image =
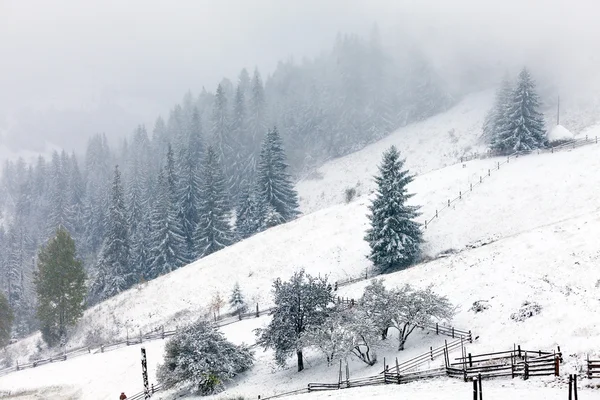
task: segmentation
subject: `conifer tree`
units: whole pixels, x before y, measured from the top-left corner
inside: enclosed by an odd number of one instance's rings
[[[539,111],[540,105],[539,98],[536,92],[535,83],[531,77],[527,69],[523,68],[519,75],[516,86],[512,94],[510,103],[506,107],[505,121],[497,128],[497,133],[493,140],[491,145],[492,149],[500,153],[504,154],[522,151],[529,151],[540,148],[545,146],[546,140],[543,115]]]
[[[246,303],[240,287],[239,282],[236,282],[232,290],[229,301],[230,306],[235,312],[241,320],[243,314],[247,309],[247,305]]]
[[[236,209],[236,234],[241,239],[247,238],[261,231],[263,227],[264,216],[262,214],[262,209],[256,197],[253,184],[249,182],[244,185],[239,196],[239,203]]]
[[[269,210],[271,214],[276,213],[280,216],[272,216],[271,221],[278,220],[282,222],[288,222],[296,218],[299,214],[299,208],[297,194],[294,188],[289,175],[286,171],[288,167],[285,154],[280,136],[276,127],[268,132],[263,142],[257,174],[257,194],[259,202],[265,211]]]
[[[38,300],[37,315],[41,325],[42,337],[50,347],[59,343],[67,333],[67,328],[74,325],[83,314],[84,301],[86,292],[85,281],[85,273],[82,262],[76,258],[75,244],[67,231],[63,228],[58,228],[55,236],[39,252],[38,270],[34,279]]]
[[[182,220],[182,228],[184,235],[189,259],[192,260],[196,258],[195,232],[199,221],[198,209],[201,195],[200,164],[202,147],[201,130],[201,123],[198,110],[195,107],[192,116],[191,128],[189,134],[187,147],[183,149],[180,155],[179,165],[180,177],[179,197]]]
[[[383,155],[383,160],[379,168],[379,174],[375,178],[377,185],[376,196],[369,208],[370,212],[369,218],[371,227],[367,231],[365,239],[369,244],[371,251],[369,258],[381,273],[385,273],[407,267],[418,260],[420,253],[420,245],[423,241],[420,226],[414,219],[420,215],[418,211],[419,207],[407,205],[407,200],[413,196],[407,193],[407,186],[413,179],[408,170],[403,170],[404,161],[395,147],[391,146]]]
[[[151,258],[148,276],[151,279],[170,272],[178,268],[187,262],[185,236],[178,219],[179,211],[178,203],[173,203],[173,197],[171,196],[170,187],[165,167],[159,174],[157,184],[157,197],[155,200],[151,216],[152,230],[152,243],[150,251]]]
[[[4,347],[9,343],[11,336],[12,329],[12,325],[14,320],[14,315],[12,310],[8,303],[7,299],[1,291],[0,294],[0,348]]]
[[[224,179],[215,150],[209,145],[202,170],[201,198],[198,209],[199,221],[196,232],[197,253],[198,257],[204,257],[233,243],[234,239],[231,227],[229,223],[230,214],[229,213],[230,208],[227,199]]]
[[[482,139],[488,143],[492,142],[499,132],[501,127],[505,125],[507,120],[507,108],[511,100],[513,91],[512,84],[508,76],[505,76],[502,81],[500,86],[496,92],[493,108],[488,113],[484,121]]]
[[[99,301],[113,296],[129,288],[133,283],[132,271],[130,269],[130,242],[127,219],[127,211],[125,205],[124,192],[121,181],[121,174],[117,165],[115,166],[114,177],[111,192],[111,199],[109,211],[109,218],[107,226],[107,233],[100,254],[97,265],[97,275],[91,289],[91,296],[94,301]]]

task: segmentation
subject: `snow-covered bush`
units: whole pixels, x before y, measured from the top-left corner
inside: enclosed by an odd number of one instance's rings
[[[357,195],[357,191],[356,188],[352,187],[349,187],[344,190],[345,201],[347,204],[351,202],[356,196]]]
[[[470,309],[472,311],[476,313],[482,312],[490,308],[489,302],[486,300],[477,300],[479,301],[475,301]]]
[[[521,307],[518,312],[512,314],[510,318],[517,322],[521,322],[525,320],[541,313],[542,307],[537,303],[528,301],[524,301]]]
[[[178,386],[185,390],[189,390],[202,395],[207,395],[217,393],[223,390],[225,384],[238,374],[247,370],[252,366],[255,357],[246,345],[237,346],[226,340],[223,334],[212,324],[203,320],[199,320],[179,332],[166,343],[164,363],[158,367],[157,378],[167,388]]]

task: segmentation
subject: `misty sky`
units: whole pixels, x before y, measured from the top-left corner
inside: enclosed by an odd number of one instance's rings
[[[330,48],[338,31],[365,34],[376,21],[385,40],[390,44],[407,34],[420,41],[442,70],[451,71],[468,63],[515,65],[531,64],[564,86],[589,87],[589,80],[597,75],[600,44],[597,20],[600,7],[590,0],[436,0],[214,0],[51,0],[0,0],[0,148],[44,150],[43,139],[68,149],[83,145],[91,134],[101,131],[114,138],[130,133],[138,122],[149,124],[160,114],[165,115],[188,89],[197,94],[204,84],[211,91],[222,77],[236,78],[240,68],[258,66],[265,75],[273,70],[278,60],[293,56],[298,60]]]

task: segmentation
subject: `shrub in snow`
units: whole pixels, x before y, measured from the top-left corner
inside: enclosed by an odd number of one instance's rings
[[[513,313],[510,318],[517,322],[521,322],[525,320],[541,313],[542,308],[539,304],[534,302],[524,301],[521,307],[517,313]]]
[[[280,366],[285,365],[286,359],[295,353],[297,357],[298,371],[303,370],[303,349],[307,342],[307,336],[311,331],[325,322],[328,314],[328,305],[332,302],[331,287],[327,282],[327,278],[317,278],[306,274],[302,270],[293,274],[289,281],[285,282],[278,278],[273,285],[275,309],[271,322],[265,329],[256,329],[257,343],[265,348],[271,348],[275,350],[275,359]]]
[[[490,308],[489,302],[486,300],[477,300],[479,301],[475,301],[470,309],[472,311],[476,313],[482,312]]]
[[[357,192],[356,188],[346,188],[344,192],[345,197],[345,201],[346,203],[350,203],[356,196]]]
[[[192,391],[201,395],[209,395],[222,391],[225,384],[238,374],[247,370],[252,366],[254,359],[252,352],[245,345],[237,346],[226,340],[224,336],[215,326],[204,320],[199,320],[179,332],[166,343],[164,362],[158,367],[157,378],[167,389],[178,385],[183,389]]]

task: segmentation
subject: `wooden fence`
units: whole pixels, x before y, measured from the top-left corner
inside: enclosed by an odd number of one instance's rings
[[[64,361],[88,354],[104,353],[132,345],[135,345],[154,340],[165,339],[174,335],[177,333],[177,329],[166,330],[161,326],[159,329],[145,334],[141,333],[137,336],[130,337],[129,335],[123,340],[102,344],[98,348],[94,349],[88,346],[83,346],[65,350],[48,357],[39,359],[26,363],[19,364],[17,361],[15,365],[0,370],[0,376],[2,376],[25,369],[38,367],[47,364],[57,362]],[[253,318],[272,313],[274,309],[273,307],[260,310],[257,303],[256,309],[251,312],[239,314],[226,314],[221,317],[217,317],[215,323],[219,327],[226,326],[244,319]]]
[[[491,176],[492,171],[498,171],[502,165],[510,163],[510,161],[522,156],[534,153],[540,154],[545,153],[553,153],[565,150],[569,150],[591,144],[598,144],[598,136],[591,138],[587,136],[585,138],[575,139],[556,146],[550,147],[543,149],[538,149],[534,151],[521,151],[513,153],[507,156],[503,156],[489,151],[483,154],[475,153],[471,155],[463,156],[459,159],[461,163],[476,159],[483,159],[495,157],[504,157],[503,161],[497,161],[493,167],[488,169],[486,173],[481,174],[478,181],[469,185],[469,187],[459,191],[457,196],[448,200],[443,206],[436,210],[434,215],[424,221],[423,225],[425,229],[436,219],[438,218],[440,213],[451,207],[455,203],[460,200],[475,188],[483,183],[485,179]]]
[[[412,372],[403,372],[403,366],[410,366],[413,361],[409,360],[401,364],[397,364],[395,369],[387,369],[378,375],[354,379],[349,379],[349,373],[346,371],[346,379],[342,379],[341,367],[338,383],[309,383],[307,389],[299,389],[305,392],[326,391],[385,384],[402,384],[414,381],[443,376],[452,377],[469,381],[502,377],[521,377],[525,380],[538,376],[558,376],[561,357],[561,352],[524,351],[516,348],[510,351],[473,355],[457,358],[459,362],[450,365],[447,350],[444,345],[443,351],[446,356],[446,363],[444,367]],[[497,362],[510,360],[510,364],[499,363]],[[435,352],[432,348],[429,352]],[[280,397],[287,394],[279,394]]]
[[[596,378],[600,378],[600,359],[590,359],[589,354],[587,357],[587,377],[590,379]]]

